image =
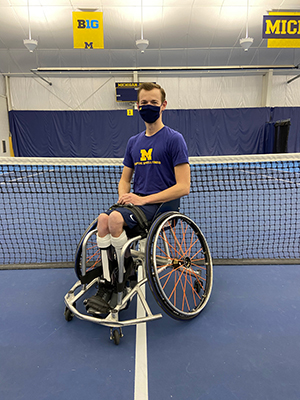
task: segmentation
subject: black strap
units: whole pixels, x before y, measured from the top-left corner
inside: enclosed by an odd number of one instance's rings
[[[87,284],[89,283],[96,278],[102,276],[103,273],[102,268],[98,267],[99,268],[96,268],[87,272],[86,273],[83,277],[81,274],[80,279],[81,283],[83,284]]]
[[[144,213],[139,207],[132,204],[131,203],[124,205],[117,203],[110,207],[110,209],[124,208],[128,209],[133,213],[138,224],[142,229],[144,231],[147,233],[148,233],[149,226],[149,222],[146,217]]]

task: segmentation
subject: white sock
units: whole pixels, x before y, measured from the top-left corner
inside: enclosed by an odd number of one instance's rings
[[[118,265],[120,265],[121,257],[121,251],[124,245],[128,240],[125,230],[124,229],[119,237],[115,237],[111,236],[111,242],[112,246],[114,246],[116,253],[117,257]]]
[[[110,276],[109,263],[107,251],[107,249],[111,244],[111,236],[112,235],[108,234],[106,236],[102,238],[97,235],[97,245],[101,250],[101,256],[103,272],[103,278],[110,282],[111,278]]]

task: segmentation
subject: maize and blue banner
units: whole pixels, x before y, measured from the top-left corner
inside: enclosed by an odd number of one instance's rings
[[[263,17],[263,23],[262,38],[267,39],[267,47],[272,48],[300,48],[300,12],[270,12],[269,15]]]
[[[104,49],[103,19],[103,12],[72,12],[73,24],[73,47],[80,49]]]

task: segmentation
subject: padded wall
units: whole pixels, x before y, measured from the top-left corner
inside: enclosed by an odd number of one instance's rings
[[[18,111],[14,110],[9,112],[10,128],[12,134],[15,156],[24,157],[85,157],[118,158],[124,156],[125,148],[129,137],[143,130],[144,125],[136,110],[132,116],[127,116],[126,110],[94,111]],[[288,146],[288,152],[300,152],[300,107],[295,107],[280,108],[253,108],[219,109],[165,110],[163,117],[164,123],[181,132],[185,138],[191,156],[254,154],[271,153],[273,148],[273,123],[281,119],[291,119],[291,125]]]

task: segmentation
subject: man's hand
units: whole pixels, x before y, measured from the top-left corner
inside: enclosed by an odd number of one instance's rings
[[[133,193],[125,193],[119,197],[118,203],[123,205],[131,203],[131,204],[136,205],[141,205],[139,206],[146,204],[145,197],[142,197],[137,195]]]

